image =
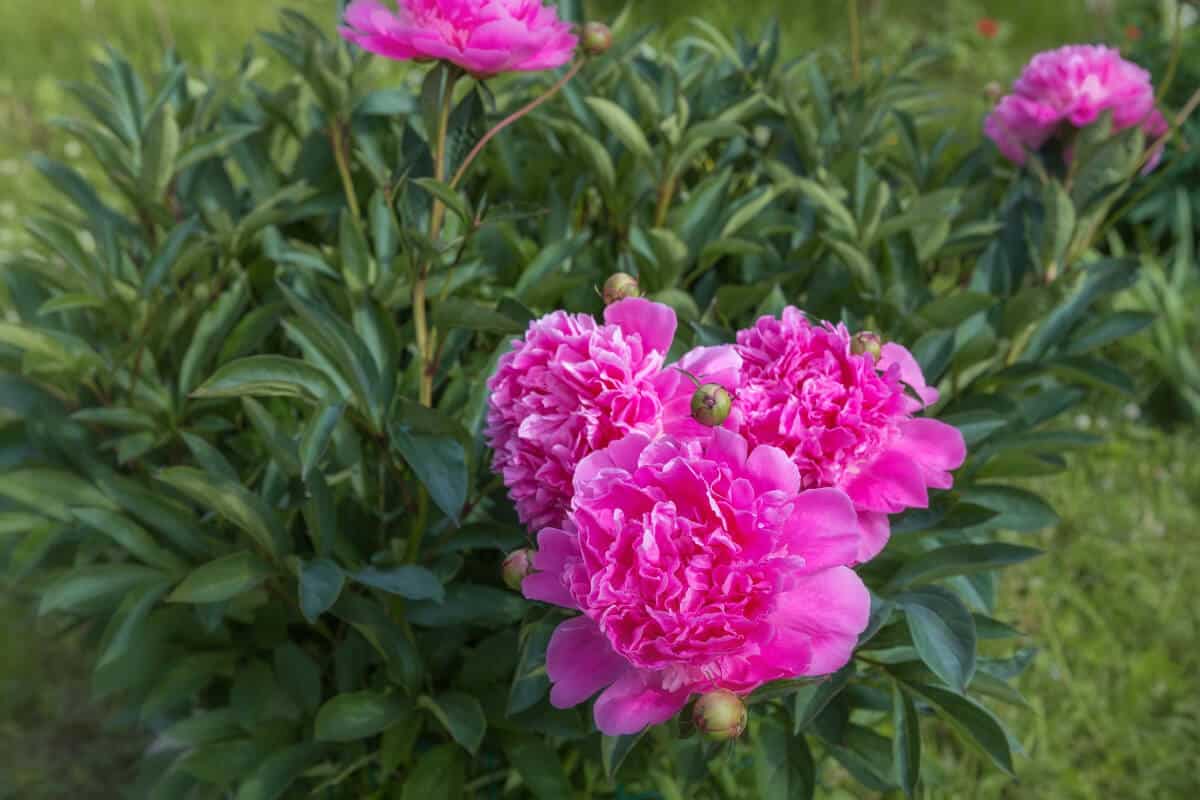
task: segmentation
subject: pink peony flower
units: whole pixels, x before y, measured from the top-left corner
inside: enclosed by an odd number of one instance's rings
[[[340,31],[344,38],[371,52],[394,60],[440,60],[454,63],[477,77],[487,77],[510,71],[535,71],[555,69],[572,59],[578,39],[571,31],[570,25],[560,20],[555,9],[539,0],[399,0],[397,11],[392,11],[376,0],[355,0],[345,10],[345,26]]]
[[[690,401],[695,387],[679,370],[662,368],[678,323],[670,307],[639,298],[629,298],[607,306],[603,326],[590,316],[555,312],[531,324],[524,339],[514,342],[514,349],[501,358],[490,384],[487,436],[494,451],[494,467],[501,475],[523,523],[534,531],[563,523],[570,507],[574,469],[584,457],[635,430],[654,434],[664,430],[681,435],[698,435],[708,430],[691,419]],[[701,378],[736,386],[741,362],[733,347],[697,348],[682,358],[677,365]]]
[[[1113,132],[1140,125],[1150,139],[1160,136],[1169,129],[1165,117],[1155,108],[1153,87],[1147,71],[1121,58],[1118,50],[1098,45],[1073,45],[1037,54],[1025,68],[1013,87],[1013,93],[1003,97],[985,122],[985,132],[997,145],[1002,153],[1014,163],[1024,164],[1028,153],[1037,151],[1065,127],[1081,128],[1094,123],[1105,110],[1111,112]],[[1147,169],[1152,169],[1161,154],[1156,152]]]
[[[927,488],[948,489],[954,482],[949,472],[961,465],[965,457],[965,444],[957,428],[932,419],[916,418],[912,415],[938,399],[937,389],[927,386],[919,366],[908,350],[894,343],[883,344],[878,362],[871,353],[853,354],[851,336],[844,325],[812,325],[798,309],[789,306],[779,319],[764,316],[751,328],[738,333],[737,348],[742,358],[742,380],[734,406],[735,426],[752,445],[771,445],[782,449],[798,469],[802,488],[834,487],[846,491],[858,510],[862,536],[854,562],[863,563],[881,552],[891,532],[887,515],[928,504]]]
[[[845,565],[855,558],[858,542],[854,508],[845,494],[828,488],[802,492],[799,471],[780,449],[764,446],[751,449],[743,437],[718,428],[703,440],[633,433],[583,460],[576,470],[573,509],[566,525],[541,531],[533,573],[522,583],[525,596],[583,612],[556,628],[546,653],[552,705],[563,708],[577,705],[603,689],[593,710],[598,728],[607,735],[629,734],[671,718],[693,694],[722,689],[743,694],[770,680],[833,673],[847,662],[869,617],[870,595],[856,574]]]

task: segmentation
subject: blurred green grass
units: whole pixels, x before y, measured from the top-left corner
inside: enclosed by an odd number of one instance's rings
[[[1019,761],[1020,782],[1013,783],[945,739],[927,768],[925,798],[1183,798],[1200,796],[1200,629],[1200,609],[1188,581],[1200,568],[1200,550],[1194,542],[1200,497],[1200,432],[1169,435],[1122,423],[1112,444],[1074,457],[1073,471],[1047,485],[1063,524],[1034,538],[1048,553],[1029,567],[1011,571],[1005,586],[1005,611],[1043,650],[1021,684],[1032,710],[1006,709],[1029,757]],[[165,46],[175,46],[187,60],[214,68],[238,56],[257,30],[269,27],[280,7],[296,7],[333,22],[333,0],[215,3],[191,0],[5,0],[0,5],[0,234],[42,190],[22,160],[35,147],[72,161],[81,155],[52,134],[45,121],[69,107],[59,81],[86,77],[88,60],[106,43],[130,54],[141,67],[153,66]],[[89,701],[87,666],[78,633],[63,633],[61,620],[35,621],[27,605],[0,591],[0,800],[113,797],[141,741],[112,728],[107,707]],[[863,40],[867,53],[888,53],[917,39],[950,46],[942,77],[969,96],[987,80],[1008,81],[1031,52],[1060,43],[1102,38],[1119,24],[1088,12],[1084,0],[987,2],[863,0]],[[700,3],[684,0],[635,0],[634,15],[682,30],[685,16],[699,15],[722,27],[756,30],[769,15],[780,15],[792,51],[847,42],[844,1]],[[984,15],[1001,21],[1001,35],[991,43],[971,36],[976,21]],[[624,0],[589,0],[592,16],[611,17]],[[840,795],[835,774],[830,796]]]

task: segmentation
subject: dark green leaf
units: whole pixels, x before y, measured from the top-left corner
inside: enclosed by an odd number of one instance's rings
[[[896,770],[896,781],[908,797],[914,797],[919,778],[921,762],[921,735],[919,721],[913,700],[901,689],[901,684],[897,683],[893,685],[893,727],[894,731],[893,750],[893,759]]]
[[[521,618],[527,604],[518,594],[486,586],[458,583],[447,586],[444,601],[440,602],[429,600],[412,602],[407,606],[409,619],[413,624],[426,627],[441,627],[466,624],[497,626],[509,624]]]
[[[345,579],[342,570],[331,560],[322,558],[303,565],[300,571],[298,588],[300,608],[306,619],[312,624],[322,614],[329,610],[337,601],[342,591]]]
[[[436,746],[422,754],[404,784],[399,800],[461,800],[466,772],[462,751],[455,746],[449,744]]]
[[[247,551],[240,551],[200,566],[188,574],[168,598],[168,602],[205,604],[223,602],[255,588],[272,575],[273,570],[266,564]]]
[[[427,710],[437,719],[457,743],[473,755],[476,754],[486,731],[486,720],[482,706],[476,698],[462,692],[451,691],[440,694],[435,697],[423,696],[418,699],[418,706]]]
[[[958,575],[965,575],[1002,568],[1023,562],[1042,554],[1038,549],[997,542],[982,544],[963,544],[946,546],[920,555],[909,561],[892,577],[888,585],[894,589],[902,589],[917,583],[931,582]]]
[[[956,594],[940,587],[931,586],[900,595],[896,600],[903,608],[915,647],[922,660],[946,684],[960,693],[964,691],[975,670],[976,650],[976,632],[971,614]]]
[[[466,463],[466,453],[460,441],[448,436],[438,436],[412,432],[408,428],[401,426],[394,429],[392,435],[392,444],[428,490],[430,497],[442,512],[456,523],[466,501],[469,478]]]
[[[319,369],[300,360],[274,355],[262,355],[239,359],[220,368],[192,394],[197,397],[239,398],[246,395],[290,397],[315,402],[338,396],[337,392],[327,375]]]
[[[396,695],[367,691],[338,695],[325,703],[318,712],[315,723],[315,736],[318,741],[329,742],[344,742],[357,740],[378,734],[405,716],[408,706]]]
[[[990,711],[969,698],[936,687],[923,685],[911,685],[912,690],[928,701],[938,713],[996,764],[1000,768],[1012,776],[1014,772],[1009,737],[1003,726]]]
[[[816,781],[815,766],[804,736],[791,736],[785,727],[772,718],[765,718],[757,730],[754,752],[755,797],[765,800],[803,800],[814,796]]]
[[[382,568],[369,567],[352,574],[354,580],[365,585],[412,600],[432,600],[439,603],[445,598],[445,591],[441,583],[434,574],[424,567],[413,565],[405,565],[396,567]]]

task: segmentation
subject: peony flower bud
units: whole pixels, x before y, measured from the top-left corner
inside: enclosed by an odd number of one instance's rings
[[[743,732],[747,724],[748,714],[746,706],[735,693],[725,690],[719,690],[702,695],[696,702],[693,711],[693,720],[697,728],[713,739],[719,741],[726,741],[738,738]]]
[[[523,579],[533,571],[533,550],[523,548],[512,552],[505,559],[502,565],[502,576],[506,585],[515,591],[520,591]]]
[[[1004,86],[998,81],[989,81],[984,87],[984,95],[989,101],[996,102],[1004,95]]]
[[[634,277],[626,273],[618,272],[609,277],[604,285],[602,295],[606,305],[611,305],[624,299],[641,297],[638,282]]]
[[[722,425],[728,417],[731,410],[732,400],[731,396],[725,388],[717,384],[709,383],[700,386],[693,396],[691,403],[691,410],[693,419],[702,424],[709,427],[714,427]]]
[[[583,50],[589,55],[595,56],[602,55],[610,49],[613,43],[613,34],[607,25],[597,22],[588,22],[583,26],[581,40]]]
[[[870,354],[876,362],[880,359],[882,351],[882,342],[879,336],[874,333],[865,331],[854,335],[851,344],[851,352],[855,355],[859,355]]]

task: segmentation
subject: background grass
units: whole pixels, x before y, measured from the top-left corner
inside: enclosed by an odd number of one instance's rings
[[[948,739],[940,740],[938,758],[926,764],[926,798],[1188,798],[1200,796],[1200,610],[1190,580],[1200,569],[1200,550],[1195,541],[1200,500],[1200,432],[1165,434],[1108,414],[1078,417],[1080,427],[1111,428],[1112,443],[1073,457],[1072,472],[1043,486],[1062,515],[1062,524],[1031,539],[1048,554],[1028,567],[1008,571],[1003,609],[1042,650],[1020,685],[1030,709],[1005,709],[1026,750],[1015,784]],[[11,224],[42,191],[23,160],[35,148],[72,161],[83,156],[54,135],[45,121],[67,107],[59,81],[86,78],[89,58],[105,43],[120,48],[145,67],[154,64],[164,46],[175,46],[187,60],[215,68],[235,57],[285,4],[333,22],[333,0],[219,3],[204,0],[5,0],[0,5],[0,236],[13,237]],[[39,620],[11,588],[0,592],[0,798],[113,798],[143,743],[114,723],[107,707],[91,701],[81,632],[63,631],[63,620]],[[942,78],[964,97],[975,97],[986,80],[1009,81],[1027,56],[1038,49],[1067,41],[1091,40],[1120,29],[1121,21],[1086,12],[1085,0],[984,2],[868,0],[862,4],[866,52],[892,52],[918,39],[948,47]],[[789,50],[847,42],[845,4],[839,0],[696,2],[692,0],[635,0],[635,16],[682,30],[685,15],[701,15],[718,26],[755,29],[772,14],[781,16]],[[990,15],[1003,24],[995,41],[972,38],[975,20]],[[589,11],[599,18],[614,15],[622,0],[589,0]],[[827,797],[851,798],[835,771],[827,776]]]

